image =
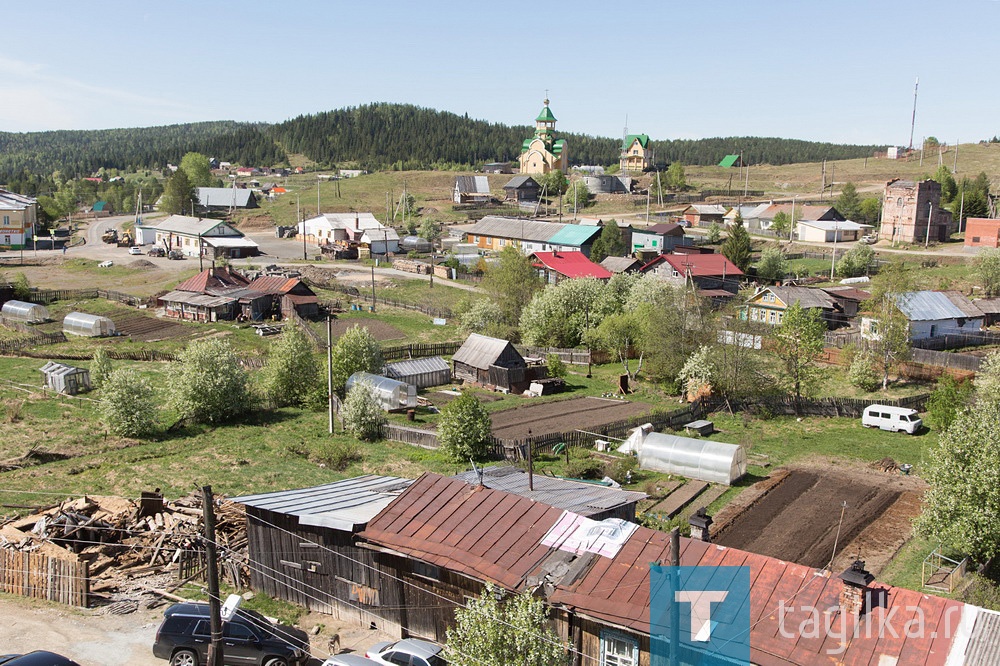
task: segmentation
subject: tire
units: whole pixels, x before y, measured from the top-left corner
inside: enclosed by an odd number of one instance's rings
[[[264,665],[262,666],[288,666],[288,662],[284,659],[279,657],[273,657],[265,660]]]
[[[190,650],[179,650],[172,655],[170,662],[170,666],[199,666],[198,654]]]

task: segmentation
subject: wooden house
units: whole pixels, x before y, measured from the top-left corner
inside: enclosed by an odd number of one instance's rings
[[[692,244],[692,239],[685,236],[683,227],[677,224],[667,223],[662,223],[643,228],[633,228],[631,236],[631,245],[633,253],[645,250],[651,250],[662,253],[671,252],[678,246]]]
[[[620,172],[624,174],[632,173],[641,174],[651,165],[652,152],[649,143],[649,136],[645,134],[630,134],[624,138],[621,146],[620,163]]]
[[[383,630],[400,632],[407,623],[399,586],[383,584],[385,567],[381,553],[357,546],[356,535],[412,481],[386,476],[366,475],[314,487],[238,497],[232,499],[246,507],[247,535],[252,589],[268,595],[366,626],[373,621]]]
[[[713,223],[724,224],[724,216],[727,212],[728,208],[722,205],[716,204],[691,204],[682,211],[683,218],[689,226],[709,226]]]
[[[145,225],[154,230],[155,242],[168,250],[178,250],[187,256],[195,257],[202,255],[208,258],[222,257],[235,258],[257,256],[259,248],[255,242],[245,237],[243,233],[224,221],[215,219],[206,219],[180,215],[172,215],[164,220]]]
[[[751,321],[776,326],[781,325],[786,309],[797,303],[804,310],[817,309],[829,328],[834,328],[839,320],[837,302],[831,295],[821,289],[796,286],[769,286],[758,289],[749,299],[746,308],[746,318]]]
[[[535,179],[528,175],[519,175],[514,177],[504,185],[505,200],[515,202],[534,202],[538,201],[541,187]]]
[[[491,197],[488,178],[485,176],[456,176],[453,190],[453,203],[466,204],[472,203],[479,204],[484,204],[489,202]]]
[[[294,311],[300,316],[307,319],[315,317],[319,315],[318,299],[314,291],[299,278],[295,277],[289,278],[281,276],[263,276],[249,283],[247,289],[269,295],[272,299],[272,313],[287,318]]]
[[[536,252],[531,255],[532,262],[539,275],[546,284],[556,284],[564,279],[591,278],[606,280],[613,275],[608,269],[601,265],[593,262],[581,252]]]
[[[533,379],[545,378],[545,367],[529,368],[523,357],[509,341],[472,333],[452,357],[454,379],[468,383],[495,388],[502,391],[519,393],[526,389]]]

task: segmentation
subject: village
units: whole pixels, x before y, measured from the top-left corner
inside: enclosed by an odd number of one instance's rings
[[[91,618],[146,625],[120,664],[203,664],[209,615],[173,636],[170,622],[212,601],[230,607],[225,651],[247,651],[247,663],[440,666],[441,658],[470,664],[469,608],[504,609],[522,597],[544,609],[547,620],[528,629],[566,665],[643,666],[659,663],[848,664],[994,664],[1000,610],[991,563],[997,552],[990,452],[962,457],[963,446],[992,449],[1000,382],[1000,222],[987,184],[983,210],[967,207],[937,145],[931,170],[921,149],[876,155],[864,182],[844,179],[862,160],[818,165],[821,183],[788,193],[750,189],[753,166],[739,154],[720,155],[717,167],[658,169],[649,135],[625,134],[614,168],[577,165],[546,98],[516,162],[486,162],[480,171],[396,180],[360,169],[321,170],[235,165],[203,154],[192,157],[224,187],[196,186],[170,211],[170,184],[185,166],[165,166],[163,196],[125,211],[97,199],[44,226],[38,198],[0,189],[0,442],[0,603],[79,608]],[[659,568],[745,567],[749,575],[740,615],[712,614],[712,622],[735,630],[730,661],[701,662],[705,640],[664,643],[655,592]],[[118,176],[91,175],[94,196]]]

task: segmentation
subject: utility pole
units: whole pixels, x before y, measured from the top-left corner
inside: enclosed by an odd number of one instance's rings
[[[329,434],[333,435],[335,427],[334,412],[334,399],[333,382],[332,359],[332,317],[328,312],[327,319],[327,350],[328,370],[327,374],[328,386],[328,410],[329,422],[328,426]]]
[[[206,546],[208,594],[209,598],[211,640],[208,652],[208,666],[223,666],[223,630],[221,616],[217,551],[215,537],[215,524],[214,501],[212,490],[210,484],[202,487],[202,504]]]
[[[927,226],[925,238],[925,250],[929,245],[929,238],[931,225],[933,206],[933,202],[928,202],[928,211]]]
[[[957,165],[959,145],[959,140],[956,139],[955,147],[954,162],[952,173],[957,175]]]
[[[821,184],[821,199],[825,195],[826,187],[826,160],[824,159],[822,163],[821,174],[822,181]]]
[[[321,215],[320,192],[320,181],[317,177],[317,216]]]
[[[839,223],[835,223],[835,229],[833,251],[831,260],[830,279],[832,281],[834,280],[835,270],[836,251],[839,233]]]
[[[645,221],[648,227],[649,223],[650,203],[650,192],[647,188],[647,197],[646,208]]]
[[[749,171],[749,165],[747,162],[746,166],[745,189],[744,187],[743,199],[746,199],[748,195]],[[742,161],[742,155],[741,158]]]
[[[914,93],[914,100],[911,121],[911,128],[910,139],[909,143],[908,150],[912,150],[913,144],[913,139],[915,124],[915,117],[917,101],[917,97],[919,81],[919,77],[917,77],[915,82]]]
[[[959,232],[964,231],[963,217],[964,215],[964,197],[965,193],[963,188],[961,196],[960,208],[959,219]]]
[[[371,270],[372,294],[372,301],[371,312],[375,312],[375,278],[374,265],[372,265]]]
[[[797,196],[793,196],[791,215],[789,222],[789,242],[791,242],[793,238],[793,234],[795,226],[795,208]]]

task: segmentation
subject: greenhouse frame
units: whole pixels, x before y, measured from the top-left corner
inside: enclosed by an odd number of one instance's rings
[[[117,331],[114,322],[107,317],[79,312],[70,312],[63,320],[63,333],[87,337],[103,337],[116,335]]]
[[[406,252],[414,251],[424,253],[428,253],[433,251],[433,244],[429,241],[418,236],[405,236],[400,243],[401,251]]]
[[[0,308],[0,315],[9,320],[27,323],[41,323],[49,320],[49,312],[45,306],[38,304],[15,300],[10,300],[3,304],[2,308]]]
[[[651,432],[652,425],[646,424],[635,429],[632,434],[617,450],[623,453],[635,453],[638,457],[640,469],[676,474],[689,478],[714,483],[730,485],[747,473],[746,452],[742,446],[705,439],[693,438],[661,433]]]
[[[417,406],[417,387],[393,379],[364,372],[357,372],[350,376],[346,383],[346,392],[350,390],[356,384],[362,383],[371,385],[379,405],[386,411],[392,411],[413,408]]]
[[[49,361],[39,370],[45,377],[45,387],[64,394],[71,395],[91,390],[90,370]]]

